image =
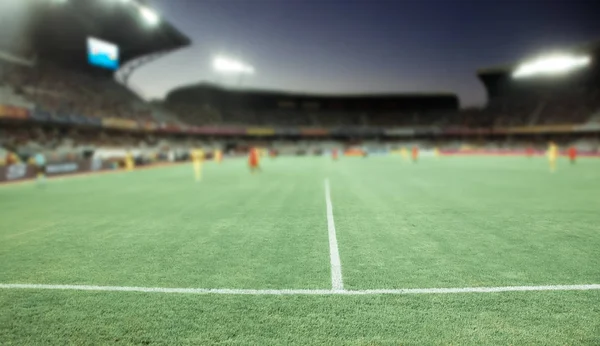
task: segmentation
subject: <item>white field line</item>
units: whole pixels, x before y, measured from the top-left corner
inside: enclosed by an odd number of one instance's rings
[[[333,209],[331,199],[329,179],[325,179],[325,192],[327,215],[329,239],[330,256],[332,289],[335,291],[344,291],[340,259],[333,213]]]
[[[427,288],[393,289],[353,290],[346,290],[304,289],[219,289],[185,288],[143,287],[111,286],[79,285],[21,284],[0,284],[0,289],[18,289],[51,290],[96,291],[127,292],[164,293],[193,294],[241,295],[399,295],[422,294],[449,294],[472,293],[492,293],[538,291],[581,291],[600,290],[600,284],[568,285],[524,286],[480,287],[446,288]]]

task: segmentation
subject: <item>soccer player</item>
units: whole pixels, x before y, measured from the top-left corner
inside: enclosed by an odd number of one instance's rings
[[[404,160],[408,160],[408,153],[406,148],[404,147],[402,147],[401,150],[401,155]]]
[[[37,153],[34,157],[34,161],[36,166],[37,172],[37,179],[39,183],[43,183],[45,180],[46,163],[46,159],[44,155],[41,153]]]
[[[337,161],[338,159],[338,150],[337,148],[333,148],[331,153],[332,155],[332,159],[333,161]]]
[[[416,145],[412,147],[412,159],[414,163],[416,163],[418,162],[419,154],[419,149]]]
[[[571,164],[575,164],[576,162],[577,153],[577,149],[575,146],[571,146],[568,150],[568,154]]]
[[[558,157],[558,149],[557,145],[553,142],[549,142],[547,154],[549,162],[550,171],[555,173],[556,167],[556,161]]]
[[[127,171],[131,171],[134,169],[135,165],[135,163],[133,155],[131,152],[132,151],[127,151],[125,158],[125,167]]]
[[[222,162],[223,155],[221,150],[216,150],[214,154],[214,158],[215,162],[220,163]]]
[[[260,153],[259,152],[257,148],[251,148],[249,154],[249,167],[252,174],[253,174],[257,171],[260,171],[259,158]]]
[[[204,151],[201,149],[195,149],[191,151],[190,155],[193,165],[194,173],[196,182],[197,182],[201,181],[202,177],[202,166],[205,156]]]
[[[534,149],[530,146],[529,145],[526,149],[526,155],[528,158],[532,158],[534,154]]]

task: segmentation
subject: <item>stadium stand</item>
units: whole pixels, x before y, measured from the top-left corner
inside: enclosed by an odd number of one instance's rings
[[[159,104],[145,102],[124,85],[132,71],[162,54],[190,44],[190,40],[164,19],[150,25],[141,18],[139,8],[144,4],[135,0],[124,2],[83,1],[28,1],[3,3],[2,9],[9,8],[17,24],[7,28],[8,16],[0,24],[0,151],[0,164],[25,162],[35,153],[44,153],[50,161],[59,161],[88,159],[97,153],[118,148],[121,156],[125,150],[138,150],[157,147],[155,134],[126,130],[135,128],[156,129],[162,123],[176,123],[175,116]],[[87,41],[89,37],[100,38],[118,45],[121,65],[119,83],[114,72],[88,65]],[[170,138],[167,133],[162,138]]]
[[[30,23],[30,31],[27,36],[19,37],[19,47],[6,43],[16,40],[3,39],[0,43],[0,76],[1,84],[0,95],[2,103],[31,109],[36,108],[50,113],[73,114],[89,117],[104,118],[111,117],[142,121],[156,120],[156,111],[127,88],[116,82],[113,72],[88,65],[87,54],[87,38],[101,35],[103,39],[118,45],[120,49],[120,61],[125,66],[139,58],[158,52],[170,51],[189,44],[190,40],[164,20],[151,29],[139,20],[137,2],[107,3],[86,0],[70,2],[24,2],[19,9],[12,9],[17,13],[26,13]]]
[[[254,91],[228,90],[213,85],[201,84],[175,89],[167,96],[166,107],[179,115],[181,119],[190,124],[197,125],[215,124],[265,126],[317,126],[328,127],[351,126],[392,126],[430,124],[458,110],[458,98],[451,94],[413,95],[369,95],[335,96],[296,94],[271,91]],[[220,119],[216,114],[221,114]]]
[[[5,74],[6,88],[3,93],[8,103],[19,106],[31,107],[32,104],[50,113],[76,114],[100,118],[107,117],[125,118],[135,120],[151,120],[152,116],[150,111],[144,103],[126,88],[121,86],[111,78],[76,72],[50,64],[41,62],[32,67],[15,65],[9,65],[4,68]]]
[[[478,71],[478,76],[486,88],[489,101],[487,106],[482,112],[481,120],[478,125],[496,127],[546,125],[582,124],[590,120],[591,116],[600,109],[600,67],[597,60],[600,55],[600,42],[593,43],[573,48],[572,52],[584,53],[593,57],[591,66],[584,69],[563,75],[543,76],[527,78],[512,78],[512,72],[517,68],[518,64],[482,69]]]
[[[168,108],[180,116],[181,121],[194,125],[213,125],[218,124],[264,126],[317,126],[328,127],[351,126],[396,127],[459,125],[473,127],[493,128],[544,125],[584,123],[600,106],[597,89],[522,91],[490,95],[490,101],[484,109],[457,111],[458,106],[440,96],[433,95],[423,100],[421,105],[407,104],[412,95],[398,95],[398,106],[390,105],[382,99],[388,96],[379,96],[382,100],[373,100],[369,97],[370,104],[365,108],[359,106],[365,97],[334,97],[298,95],[269,92],[253,92],[229,91],[213,86],[202,85],[177,89],[168,95],[166,103]],[[309,98],[314,104],[312,109],[302,109],[303,98]],[[448,102],[444,108],[438,105],[444,102]],[[388,110],[387,107],[395,107],[399,110]]]
[[[124,85],[133,70],[163,53],[188,45],[190,41],[164,20],[151,29],[138,21],[133,10],[127,10],[127,4],[108,3],[86,0],[61,4],[44,3],[45,16],[34,16],[30,41],[12,49],[0,44],[0,163],[29,158],[40,151],[55,160],[83,159],[96,156],[108,159],[130,150],[143,157],[184,158],[190,148],[203,147],[208,151],[226,148],[229,154],[242,153],[251,145],[275,149],[283,155],[314,155],[336,148],[365,148],[370,152],[391,151],[416,145],[422,148],[508,150],[530,148],[543,149],[551,138],[563,147],[573,145],[583,151],[598,152],[600,127],[600,69],[597,63],[578,73],[556,78],[513,79],[511,74],[517,64],[480,70],[478,76],[486,89],[489,101],[485,108],[460,110],[457,96],[453,94],[326,95],[257,90],[231,90],[211,84],[199,84],[181,87],[170,92],[164,102],[146,102]],[[123,67],[117,74],[89,66],[86,57],[86,38],[98,35],[120,46]],[[596,57],[600,57],[600,44],[591,44],[582,49]]]

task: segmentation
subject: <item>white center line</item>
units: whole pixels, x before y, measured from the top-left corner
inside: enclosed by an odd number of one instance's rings
[[[339,252],[333,213],[333,209],[331,199],[329,179],[325,179],[325,194],[327,210],[327,215],[329,239],[331,270],[332,291],[342,291],[344,290]]]
[[[149,287],[114,286],[80,285],[27,284],[0,284],[0,289],[18,289],[51,290],[96,291],[162,293],[236,295],[402,295],[425,294],[452,294],[485,293],[520,292],[543,291],[583,291],[600,290],[600,284],[560,285],[530,286],[472,287],[440,288],[421,288],[354,290],[302,289],[229,289],[225,288],[219,289],[193,288]]]

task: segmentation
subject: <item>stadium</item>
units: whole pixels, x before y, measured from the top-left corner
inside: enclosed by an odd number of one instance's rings
[[[4,344],[509,344],[600,344],[600,261],[599,204],[600,179],[600,41],[566,48],[561,52],[474,71],[488,95],[486,107],[463,109],[456,93],[304,93],[228,86],[209,82],[178,86],[159,102],[145,101],[128,84],[135,70],[195,42],[151,9],[145,1],[81,1],[5,2],[20,25],[0,42],[0,341]],[[254,73],[253,69],[229,62],[223,66]]]

